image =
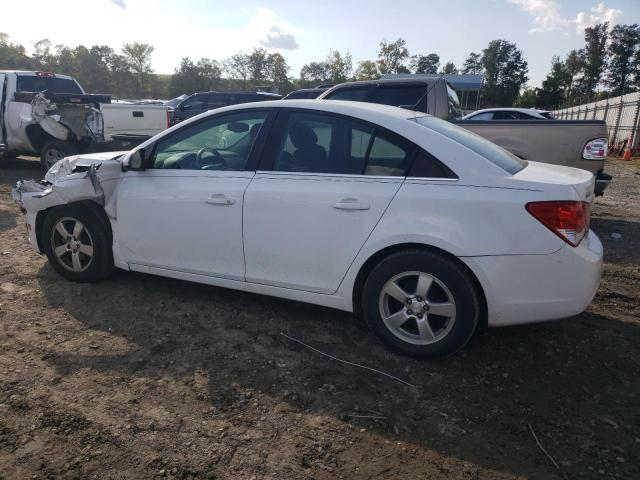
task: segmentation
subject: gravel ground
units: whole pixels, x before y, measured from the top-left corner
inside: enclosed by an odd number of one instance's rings
[[[23,217],[7,195],[17,179],[40,176],[35,160],[2,160],[0,173],[0,478],[44,478],[393,479],[640,478],[640,162],[610,161],[607,170],[615,179],[604,197],[596,199],[591,225],[605,245],[605,267],[602,286],[587,312],[559,322],[492,330],[477,335],[461,354],[442,362],[411,360],[386,351],[375,337],[349,314],[293,302],[122,271],[100,284],[83,285],[64,282],[26,243]],[[415,385],[410,387],[381,375],[331,360],[284,337],[283,332],[334,356],[388,372]]]

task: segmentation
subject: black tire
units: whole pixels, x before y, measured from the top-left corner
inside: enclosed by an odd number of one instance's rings
[[[56,161],[67,156],[76,155],[79,151],[76,146],[68,142],[53,139],[45,142],[41,150],[40,159],[41,165],[44,171],[47,172]]]
[[[108,277],[114,268],[111,236],[107,226],[87,207],[80,204],[72,204],[53,208],[45,218],[41,235],[41,243],[51,265],[61,276],[68,280],[76,282],[94,282],[102,280]],[[74,222],[80,222],[83,228],[77,239],[72,237],[75,244],[80,243],[76,250],[67,248],[68,252],[59,257],[54,250],[64,240],[57,226],[61,220],[64,229],[73,234]],[[74,267],[73,258],[75,252],[78,256],[78,260],[84,269],[80,271],[71,271]],[[83,248],[91,246],[91,256],[85,254]]]
[[[414,357],[429,358],[449,356],[459,350],[470,340],[477,326],[481,311],[481,298],[473,278],[456,260],[435,251],[412,249],[391,254],[374,267],[364,285],[362,303],[364,317],[386,345],[397,352]],[[383,288],[402,284],[402,293],[411,293],[405,304],[400,302],[391,295],[383,294]],[[425,285],[433,285],[426,290],[425,299],[414,295],[418,290],[418,272],[424,273]],[[389,327],[383,318],[383,314],[393,326],[391,318],[397,314],[402,326]],[[439,308],[451,316],[441,316],[434,313]],[[432,314],[427,314],[431,307]],[[426,320],[428,327],[423,327]],[[388,287],[385,292],[391,291]]]

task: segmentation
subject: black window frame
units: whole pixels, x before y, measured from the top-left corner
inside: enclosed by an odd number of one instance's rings
[[[380,125],[355,117],[334,112],[314,109],[279,107],[269,129],[269,137],[272,141],[265,145],[266,139],[262,144],[259,161],[257,167],[257,171],[291,174],[333,175],[346,176],[359,176],[367,178],[376,177],[385,177],[406,179],[407,177],[424,178],[443,178],[456,180],[460,178],[447,166],[433,155],[409,139]],[[361,173],[357,174],[349,173],[307,172],[288,172],[275,169],[276,162],[280,155],[287,124],[292,112],[303,113],[320,114],[355,123],[371,129],[371,137],[368,144],[365,159]],[[370,152],[377,136],[392,143],[397,139],[409,145],[412,151],[408,154],[410,158],[404,175],[369,175],[365,173],[368,165]],[[422,156],[433,162],[448,176],[444,177],[419,177],[418,173],[417,160]]]
[[[265,146],[266,140],[273,132],[274,123],[278,113],[276,108],[249,108],[233,110],[217,113],[213,113],[195,121],[181,126],[174,131],[169,135],[161,137],[145,148],[144,163],[144,169],[158,171],[170,171],[170,169],[157,169],[152,167],[158,144],[164,140],[183,131],[209,121],[215,117],[223,117],[229,115],[235,115],[243,113],[258,112],[266,112],[267,114],[257,137],[249,153],[245,166],[243,170],[228,170],[233,171],[255,172],[256,171]],[[217,172],[217,170],[182,170],[180,171],[199,172]]]

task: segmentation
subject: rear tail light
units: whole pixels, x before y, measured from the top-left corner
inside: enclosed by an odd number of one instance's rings
[[[171,115],[169,109],[167,109],[166,112],[166,128],[169,128],[171,125]]]
[[[582,158],[586,160],[601,160],[607,157],[608,153],[608,143],[606,138],[596,138],[598,139],[593,139],[586,143],[583,149]]]
[[[554,233],[573,247],[577,246],[583,238],[589,229],[590,215],[590,204],[586,202],[574,201],[543,201],[541,202],[533,202],[526,204],[527,211]]]

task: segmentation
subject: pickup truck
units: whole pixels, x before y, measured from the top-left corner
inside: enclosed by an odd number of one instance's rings
[[[121,150],[130,149],[169,126],[168,108],[161,105],[113,104],[109,95],[87,94],[73,77],[48,72],[0,70],[0,146],[0,155],[13,156],[22,154],[39,156],[43,167],[46,171],[59,159],[82,152]]]
[[[370,81],[350,82],[337,85],[320,95],[319,99],[362,101],[397,106],[426,113],[451,122],[489,140],[522,159],[578,168],[592,172],[595,177],[595,195],[601,195],[612,178],[603,172],[605,159],[608,152],[607,127],[605,121],[570,121],[537,119],[533,120],[461,120],[462,112],[457,94],[452,86],[442,78],[416,78],[383,79]]]

